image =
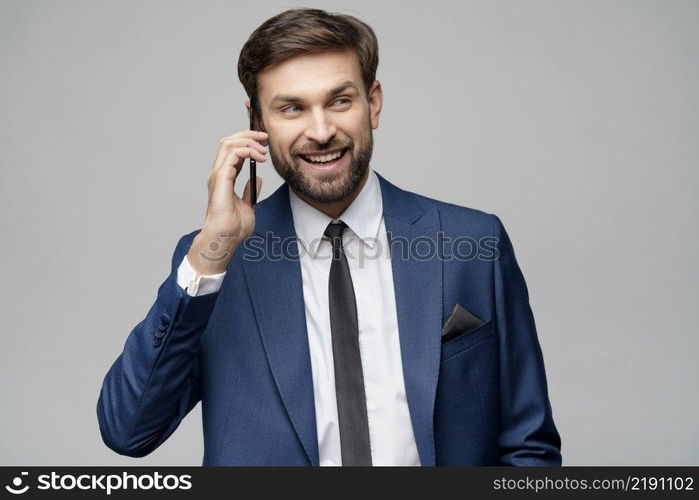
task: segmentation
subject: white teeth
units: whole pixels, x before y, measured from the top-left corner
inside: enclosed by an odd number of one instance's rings
[[[305,155],[305,159],[306,158],[314,162],[327,162],[335,159],[340,157],[342,155],[342,151],[339,151],[335,153],[330,155],[314,156],[309,155]]]

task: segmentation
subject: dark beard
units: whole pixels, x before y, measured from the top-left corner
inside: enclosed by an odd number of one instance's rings
[[[270,142],[269,151],[275,170],[288,184],[295,192],[305,196],[309,199],[321,203],[331,203],[341,201],[352,195],[357,190],[369,167],[373,149],[373,130],[369,127],[368,139],[363,148],[358,151],[355,158],[354,154],[354,142],[346,154],[351,155],[350,160],[349,171],[341,184],[330,189],[318,189],[304,177],[303,173],[297,167],[295,163],[290,163],[276,155]],[[329,183],[320,182],[328,185],[337,178],[335,173],[328,176]],[[346,175],[342,171],[339,175]]]

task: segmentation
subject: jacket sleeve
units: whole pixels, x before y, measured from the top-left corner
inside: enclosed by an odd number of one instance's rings
[[[549,399],[543,357],[537,336],[534,318],[529,302],[528,290],[523,276],[517,263],[511,242],[500,219],[492,214],[498,252],[493,262],[495,285],[496,322],[499,338],[501,412],[499,443],[501,465],[522,466],[558,466],[562,463],[560,438],[553,420]]]
[[[97,404],[97,417],[103,442],[116,453],[133,457],[142,457],[152,452],[174,432],[181,421],[200,400],[198,354],[200,339],[205,329],[219,293],[218,292],[192,297],[177,282],[177,269],[200,229],[180,238],[173,255],[170,274],[159,288],[156,299],[144,319],[130,333],[122,351],[105,376]]]

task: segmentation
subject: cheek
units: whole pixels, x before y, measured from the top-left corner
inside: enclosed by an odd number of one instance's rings
[[[278,126],[269,132],[270,139],[272,143],[272,146],[277,154],[282,154],[286,156],[290,156],[290,151],[298,144],[302,141],[302,134],[299,132],[298,127],[284,126]]]
[[[367,129],[371,126],[369,117],[366,113],[364,109],[358,109],[347,114],[342,120],[337,123],[339,127],[355,138],[367,135]]]
[[[277,135],[270,134],[269,147],[272,152],[276,155],[285,157],[289,156],[290,145],[287,141],[283,139],[279,139]]]

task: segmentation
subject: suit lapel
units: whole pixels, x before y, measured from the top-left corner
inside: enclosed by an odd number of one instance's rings
[[[436,254],[440,224],[437,209],[425,210],[410,193],[402,190],[387,181],[377,173],[381,185],[384,216],[391,256],[404,380],[414,434],[422,466],[434,466],[436,462],[433,426],[433,415],[440,360],[440,335],[442,316],[442,260]]]
[[[254,238],[249,238],[244,248],[243,266],[266,355],[278,390],[291,421],[311,464],[318,467],[319,461],[313,387],[309,347],[308,342],[300,262],[295,232],[289,202],[288,188],[286,182],[269,197],[258,204],[255,209],[256,222]]]
[[[270,196],[256,206],[255,237],[248,239],[243,247],[243,266],[264,347],[274,379],[290,419],[312,465],[319,465],[314,397],[299,254],[289,201],[288,187],[285,182]],[[414,435],[422,466],[435,465],[433,415],[439,366],[442,311],[442,260],[434,256],[440,223],[436,209],[425,210],[411,194],[396,187],[377,173],[381,188],[384,217],[391,254],[403,372]],[[274,239],[278,255],[285,248],[283,256],[271,254]],[[432,257],[424,257],[430,250]]]

